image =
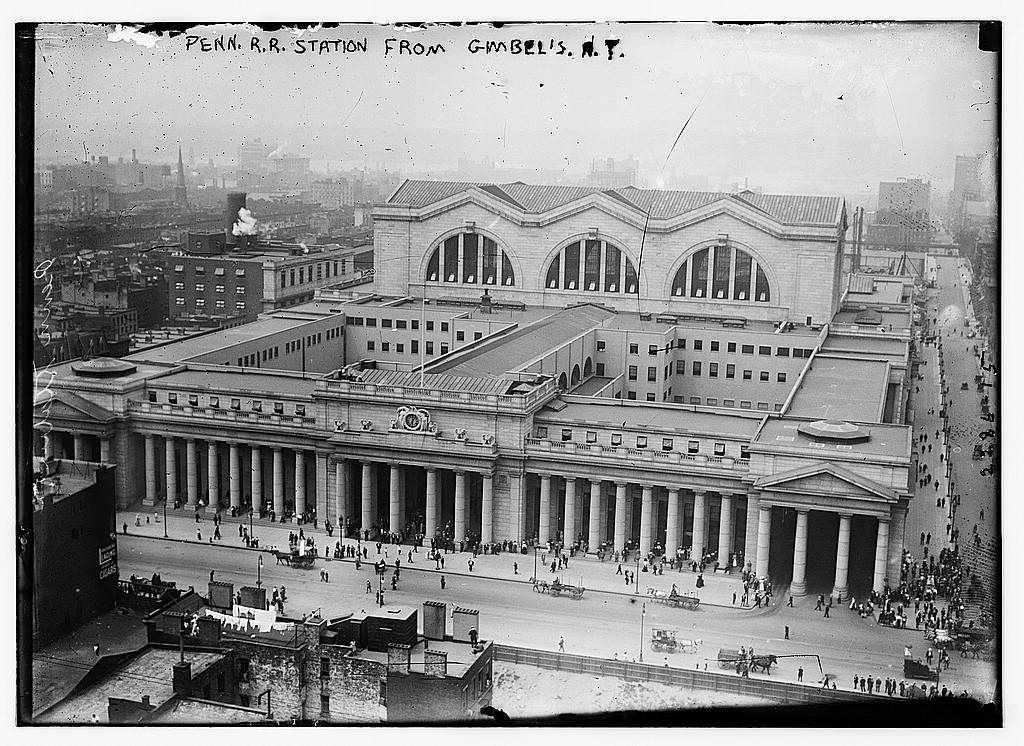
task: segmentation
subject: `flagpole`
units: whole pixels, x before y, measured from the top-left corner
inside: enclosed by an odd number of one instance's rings
[[[425,293],[426,287],[424,283],[422,288],[421,307],[420,330],[420,358],[421,362],[420,379],[420,389],[424,387],[425,348]]]

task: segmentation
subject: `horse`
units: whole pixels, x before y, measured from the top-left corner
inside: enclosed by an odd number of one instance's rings
[[[777,664],[777,657],[774,655],[761,655],[755,656],[751,659],[751,669],[756,672],[759,668],[765,673],[770,675],[770,669],[772,665]]]
[[[680,648],[685,652],[692,650],[692,652],[697,652],[698,646],[702,643],[702,639],[684,639],[677,642],[679,648]]]

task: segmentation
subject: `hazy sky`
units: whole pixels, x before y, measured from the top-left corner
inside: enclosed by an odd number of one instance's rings
[[[996,55],[978,52],[975,24],[945,24],[724,26],[640,23],[623,25],[559,25],[439,27],[418,30],[352,25],[297,35],[287,31],[263,32],[250,27],[202,27],[191,33],[207,36],[235,33],[244,50],[202,53],[182,36],[159,38],[151,48],[134,41],[111,41],[102,27],[41,27],[37,54],[37,145],[39,159],[127,155],[134,146],[145,159],[164,159],[179,143],[227,165],[240,142],[255,137],[286,142],[289,151],[353,165],[385,163],[394,168],[454,168],[457,158],[488,155],[501,165],[584,171],[592,158],[638,156],[651,180],[655,179],[684,121],[697,109],[668,164],[666,172],[750,176],[753,182],[863,180],[869,188],[881,177],[920,176],[938,181],[951,179],[954,155],[994,148]],[[466,46],[474,39],[509,42],[512,38],[563,41],[572,55],[471,54]],[[365,39],[368,53],[295,54],[295,39]],[[447,51],[427,58],[384,53],[386,37],[444,46]],[[254,34],[265,45],[275,35],[286,52],[261,54],[248,49]],[[598,58],[581,59],[581,42],[596,37]],[[621,39],[610,61],[601,40]]]

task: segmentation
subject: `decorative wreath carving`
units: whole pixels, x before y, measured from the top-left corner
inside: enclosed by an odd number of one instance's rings
[[[391,420],[391,429],[406,432],[436,434],[437,429],[427,410],[410,406],[403,406],[398,409],[396,419]]]
[[[343,420],[335,420],[335,432],[342,432],[347,430],[347,421]]]
[[[372,420],[366,419],[360,419],[360,423],[363,430],[366,431],[372,430],[373,424]]]
[[[465,428],[456,428],[455,433],[456,439],[464,441],[467,440],[467,432]]]

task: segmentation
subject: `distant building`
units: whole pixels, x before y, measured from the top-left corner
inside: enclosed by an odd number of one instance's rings
[[[624,161],[616,162],[614,158],[609,158],[604,161],[593,161],[587,180],[588,184],[606,189],[633,186],[639,186],[639,162],[630,154]]]
[[[879,186],[878,207],[871,220],[866,227],[867,240],[872,243],[888,245],[894,248],[903,248],[913,245],[923,245],[928,243],[934,231],[931,221],[930,210],[931,184],[922,180],[901,178],[894,182],[881,182]]]
[[[344,206],[351,206],[355,204],[355,191],[352,184],[346,179],[342,178],[335,180],[321,180],[312,183],[312,196],[313,202],[326,209],[337,209]]]
[[[38,462],[33,501],[33,560],[32,601],[33,647],[37,649],[73,630],[97,614],[112,609],[116,598],[118,577],[114,490],[114,466],[85,459],[80,449],[73,459],[53,458],[52,446],[45,445],[50,451],[51,458]],[[65,394],[60,394],[51,406],[58,408],[70,405]]]

